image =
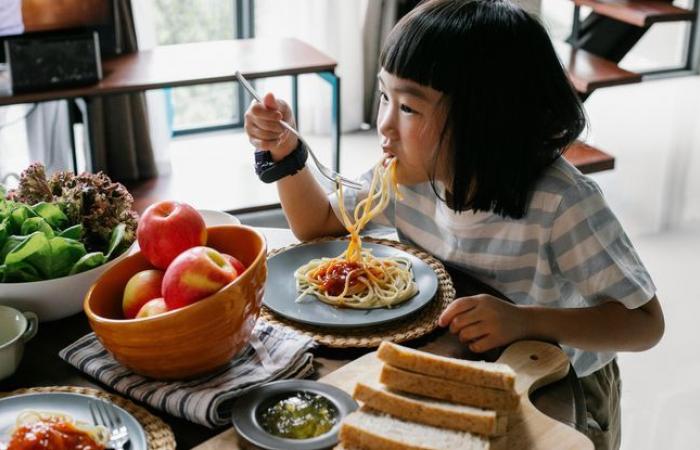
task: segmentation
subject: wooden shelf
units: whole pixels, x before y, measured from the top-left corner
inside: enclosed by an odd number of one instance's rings
[[[620,68],[616,63],[612,62],[581,49],[577,49],[566,43],[554,42],[555,49],[563,65],[567,71],[570,80],[577,91],[584,94],[588,94],[599,88],[613,86],[637,83],[642,81],[642,75]]]
[[[594,173],[613,169],[615,164],[615,158],[611,155],[604,152],[594,147],[577,140],[563,155],[564,158],[576,167],[583,173]]]
[[[595,13],[612,18],[619,21],[640,27],[648,27],[654,23],[676,21],[691,21],[695,20],[696,14],[694,11],[681,8],[675,6],[670,2],[659,0],[573,0],[576,5],[592,8]]]

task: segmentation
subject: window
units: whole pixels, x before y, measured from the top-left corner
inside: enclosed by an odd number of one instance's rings
[[[204,41],[233,39],[241,35],[236,31],[237,11],[241,10],[241,0],[201,0],[194,2],[184,2],[180,0],[154,0],[154,9],[157,45],[165,45]],[[174,135],[220,128],[228,128],[240,125],[242,118],[238,88],[235,82],[175,88],[167,90],[169,118]]]

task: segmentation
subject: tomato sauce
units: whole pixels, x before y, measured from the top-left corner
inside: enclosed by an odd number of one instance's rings
[[[346,280],[351,273],[352,272],[362,268],[359,263],[346,261],[334,264],[327,268],[323,272],[319,273],[319,277],[323,282],[323,289],[330,295],[336,296],[341,294],[344,289]],[[358,272],[352,276],[349,282],[350,287],[357,283],[357,278],[361,272]]]
[[[104,450],[104,447],[99,444],[87,433],[78,429],[71,423],[60,420],[42,420],[20,427],[14,432],[6,450]]]

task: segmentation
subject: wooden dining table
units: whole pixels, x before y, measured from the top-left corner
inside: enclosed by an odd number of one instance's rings
[[[0,382],[0,392],[9,392],[18,389],[45,386],[79,386],[99,389],[112,393],[116,392],[73,367],[58,356],[59,351],[91,331],[86,317],[82,312],[70,317],[40,324],[37,336],[26,344],[24,357],[15,373],[10,377]],[[580,430],[586,429],[586,408],[580,384],[572,368],[568,376],[559,381],[540,388],[531,394],[534,405],[541,411],[553,418]],[[203,450],[214,448],[212,444],[223,433],[233,433],[231,427],[212,429],[176,417],[142,404],[169,425],[173,430],[178,448],[187,449],[199,448]],[[427,336],[405,344],[423,350],[442,355],[464,358],[474,358],[459,341],[449,333],[440,329]],[[315,378],[320,378],[367,353],[373,349],[340,349],[320,347],[313,350],[315,358]],[[458,296],[486,292],[497,294],[471,277],[450,271]],[[297,242],[290,230],[278,228],[258,228],[266,237],[268,249],[282,248]],[[492,352],[485,359],[495,359],[496,353]]]

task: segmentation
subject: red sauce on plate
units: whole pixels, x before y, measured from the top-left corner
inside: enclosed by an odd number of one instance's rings
[[[71,423],[60,420],[42,420],[20,427],[14,432],[6,450],[104,450],[104,447],[99,444],[87,433],[78,429]]]
[[[360,263],[344,261],[332,265],[323,272],[318,275],[323,281],[323,289],[330,295],[336,296],[342,294],[346,280],[351,273],[361,268]],[[357,283],[357,278],[361,272],[358,272],[352,276],[349,282],[350,287]]]

